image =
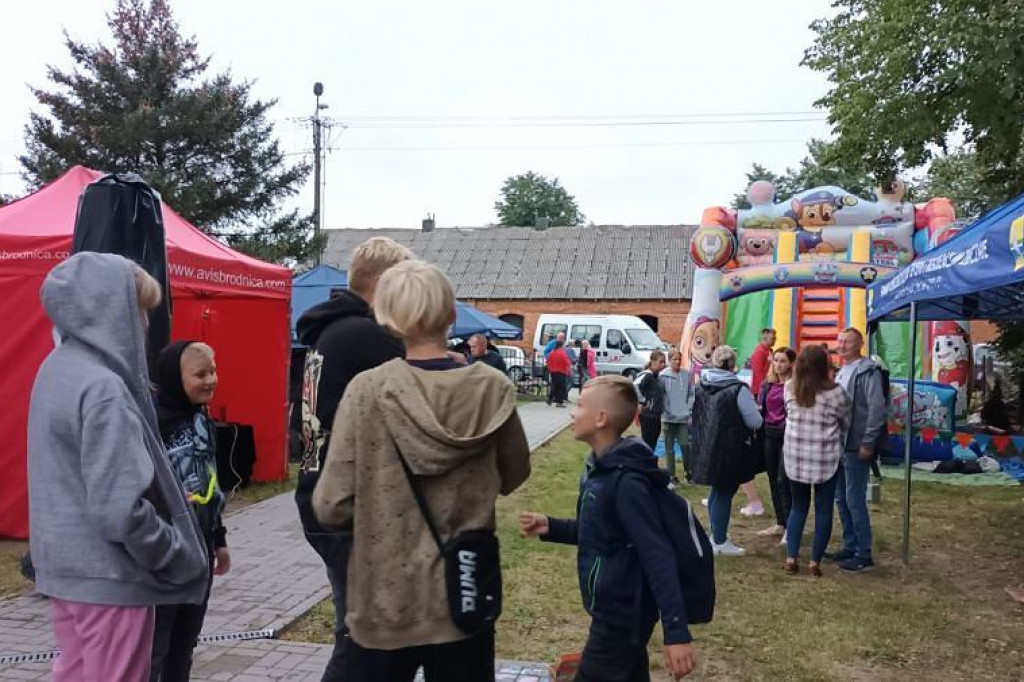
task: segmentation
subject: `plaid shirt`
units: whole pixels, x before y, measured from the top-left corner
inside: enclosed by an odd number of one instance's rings
[[[846,433],[849,427],[851,414],[851,401],[845,390],[838,385],[817,394],[813,408],[799,406],[792,392],[791,382],[786,382],[784,395],[787,413],[785,438],[783,447],[785,470],[790,480],[808,484],[824,483],[836,473],[843,450]]]

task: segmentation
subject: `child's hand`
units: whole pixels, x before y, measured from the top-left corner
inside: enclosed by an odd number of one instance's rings
[[[534,538],[545,535],[549,532],[549,522],[548,517],[542,514],[531,512],[521,512],[519,517],[521,533],[521,536],[525,538]]]
[[[214,555],[215,557],[215,565],[213,573],[218,576],[226,574],[230,570],[231,560],[229,551],[227,547],[216,548]]]
[[[682,679],[693,671],[696,665],[696,661],[692,643],[681,643],[683,644],[666,645],[664,651],[665,664],[675,680]]]

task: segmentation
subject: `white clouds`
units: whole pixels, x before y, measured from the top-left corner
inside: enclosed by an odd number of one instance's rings
[[[308,2],[297,0],[288,3],[175,0],[173,6],[184,33],[195,33],[204,52],[213,54],[215,69],[230,68],[236,77],[255,79],[255,94],[281,100],[274,114],[288,152],[308,148],[307,134],[288,118],[313,113],[312,82],[324,81],[327,114],[343,122],[351,116],[505,117],[512,116],[631,116],[721,112],[809,111],[826,88],[823,78],[797,65],[812,37],[806,25],[829,10],[827,0],[780,3],[750,2],[697,3],[671,0],[626,3],[590,0]],[[415,226],[428,210],[437,213],[440,226],[481,224],[494,220],[492,205],[504,177],[530,169],[561,178],[591,220],[604,223],[663,223],[696,221],[704,205],[728,203],[754,160],[779,169],[800,160],[808,137],[828,135],[825,122],[627,127],[533,128],[351,129],[337,135],[326,165],[325,226]],[[43,84],[46,62],[68,63],[59,32],[63,24],[77,38],[96,39],[105,34],[102,16],[110,2],[66,2],[13,5],[4,11],[22,28],[0,43],[5,97],[0,106],[0,172],[17,170],[10,147],[17,144],[32,100],[22,83]],[[11,176],[0,175],[0,190],[12,191]],[[311,204],[310,187],[299,200]]]

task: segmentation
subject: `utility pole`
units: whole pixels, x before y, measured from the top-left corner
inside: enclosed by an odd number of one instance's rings
[[[322,228],[321,219],[321,173],[322,151],[322,123],[320,117],[320,111],[328,105],[320,105],[320,97],[323,93],[323,84],[317,81],[314,85],[314,94],[316,98],[316,109],[312,120],[314,140],[314,208],[313,212],[314,228],[314,240],[318,245],[316,253],[316,265],[321,264],[322,250],[319,246],[319,242]]]

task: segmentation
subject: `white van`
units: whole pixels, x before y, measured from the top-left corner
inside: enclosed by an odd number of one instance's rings
[[[599,374],[619,374],[632,377],[645,367],[653,350],[668,350],[669,346],[663,342],[649,326],[638,317],[627,315],[595,315],[541,314],[534,335],[533,346],[538,353],[542,353],[546,345],[560,333],[565,333],[567,340],[574,345],[577,340],[587,339],[596,354],[596,367]]]

